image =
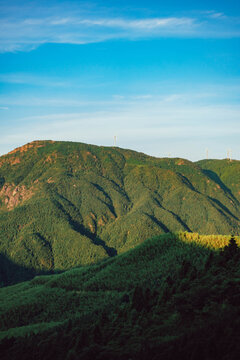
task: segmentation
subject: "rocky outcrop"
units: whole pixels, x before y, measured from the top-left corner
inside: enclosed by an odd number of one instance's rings
[[[33,189],[29,189],[24,185],[20,185],[16,186],[13,184],[5,184],[0,191],[0,197],[2,200],[3,206],[7,207],[8,210],[11,210],[16,207],[19,203],[27,200],[31,198],[34,194]]]

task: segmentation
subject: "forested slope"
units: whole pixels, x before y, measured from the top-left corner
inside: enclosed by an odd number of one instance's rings
[[[15,150],[0,158],[0,225],[1,277],[3,285],[31,277],[36,273],[41,273],[61,271],[80,265],[90,264],[126,251],[153,235],[177,231],[192,231],[204,234],[227,234],[240,232],[239,216],[240,212],[238,189],[239,184],[235,174],[239,167],[239,162],[235,162],[237,167],[227,175],[222,176],[218,174],[217,169],[206,170],[205,163],[193,163],[185,159],[156,158],[129,150],[107,147],[101,147],[79,143],[46,141],[35,141]],[[232,169],[232,163],[226,162],[225,167]],[[235,181],[237,186],[230,185]]]
[[[39,276],[30,281],[0,289],[0,351],[2,360],[36,359],[81,360],[91,359],[106,360],[140,359],[145,360],[172,359],[182,359],[201,360],[205,359],[218,360],[235,360],[239,358],[240,345],[239,341],[240,313],[239,305],[240,297],[239,267],[240,251],[234,239],[229,242],[229,236],[200,236],[196,234],[183,233],[178,235],[166,234],[147,240],[133,249],[116,257],[104,260],[98,264],[73,269],[57,275]],[[235,238],[239,246],[240,238]]]

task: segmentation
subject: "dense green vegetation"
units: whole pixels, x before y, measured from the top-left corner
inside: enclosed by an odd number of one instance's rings
[[[240,244],[240,238],[220,237],[206,237],[183,232],[179,234],[165,234],[148,240],[123,254],[102,261],[97,264],[80,267],[55,275],[38,276],[30,281],[0,289],[0,345],[1,359],[66,359],[70,360],[89,359],[140,359],[144,360],[165,359],[182,359],[201,360],[205,359],[238,360],[240,347],[238,338],[240,326],[240,292],[239,269],[240,251],[236,243]]]
[[[230,160],[227,159],[223,160],[203,160],[198,162],[198,165],[203,169],[206,174],[223,187],[225,187],[225,190],[233,195],[240,201],[240,162],[236,160]]]
[[[118,148],[101,147],[79,143],[65,142],[37,141],[19,148],[0,158],[0,251],[1,255],[0,280],[1,285],[11,284],[31,278],[36,274],[58,272],[78,266],[92,264],[127,251],[152,236],[169,232],[190,231],[202,234],[223,234],[238,233],[240,229],[239,177],[240,171],[240,161],[212,160],[195,163],[182,159],[156,158],[132,151]]]

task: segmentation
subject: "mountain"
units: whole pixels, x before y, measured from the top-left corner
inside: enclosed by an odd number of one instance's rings
[[[97,264],[72,269],[61,274],[42,276],[37,276],[33,280],[0,289],[0,351],[2,360],[36,359],[81,360],[95,359],[100,360],[122,359],[145,360],[168,359],[188,359],[235,360],[239,358],[240,344],[238,340],[240,324],[240,310],[239,306],[240,296],[239,268],[240,252],[235,240],[240,244],[240,238],[231,239],[221,236],[200,236],[196,234],[182,233],[181,235],[165,234],[150,239],[123,254],[102,261]],[[215,251],[206,246],[210,241],[213,246],[227,245],[223,251]]]
[[[1,264],[0,273],[2,284],[8,284],[29,278],[36,274],[62,271],[81,265],[91,264],[127,251],[152,236],[168,232],[185,231],[199,232],[201,234],[227,234],[240,232],[239,161],[222,161],[212,160],[195,163],[179,158],[157,158],[133,151],[112,147],[102,147],[80,143],[47,141],[35,141],[14,150],[0,158],[0,240]]]

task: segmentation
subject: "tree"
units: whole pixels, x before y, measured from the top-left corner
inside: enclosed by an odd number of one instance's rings
[[[238,258],[240,254],[240,250],[236,241],[235,237],[232,235],[228,245],[224,247],[224,248],[222,252],[223,257],[227,260],[232,260]]]

